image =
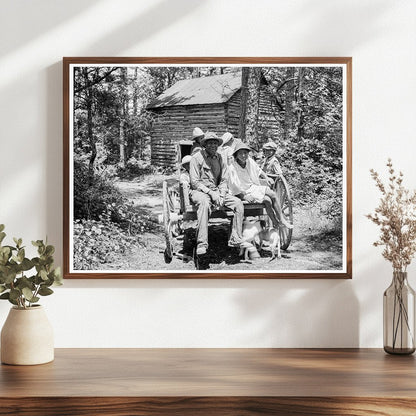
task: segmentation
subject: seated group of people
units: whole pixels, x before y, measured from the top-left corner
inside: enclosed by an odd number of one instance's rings
[[[270,141],[264,145],[263,150],[265,158],[261,168],[249,155],[250,147],[230,133],[226,133],[220,138],[213,132],[204,133],[200,128],[196,127],[193,132],[193,144],[190,155],[186,156],[182,159],[183,172],[180,179],[182,182],[189,181],[190,187],[190,198],[197,208],[197,240],[196,255],[201,256],[206,254],[208,246],[208,222],[212,208],[216,209],[223,207],[231,209],[234,215],[231,233],[228,243],[229,246],[239,248],[245,244],[242,237],[242,231],[244,211],[243,201],[251,203],[263,203],[275,229],[282,225],[289,228],[293,227],[284,216],[277,195],[270,187],[274,182],[274,178],[282,174],[280,165],[275,155],[278,145]],[[262,178],[268,185],[261,183]]]

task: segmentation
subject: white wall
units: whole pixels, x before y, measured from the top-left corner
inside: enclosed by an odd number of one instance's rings
[[[363,216],[374,208],[378,195],[369,177],[370,166],[382,171],[388,155],[403,170],[408,187],[416,187],[414,156],[416,152],[414,117],[416,110],[416,3],[408,0],[256,0],[161,0],[157,1],[71,0],[0,0],[0,223],[5,222],[9,236],[21,236],[27,241],[47,236],[56,246],[58,264],[62,258],[62,56],[353,56],[353,279],[349,281],[307,280],[191,280],[187,281],[173,280],[73,280],[42,301],[56,330],[56,347],[382,347],[382,293],[389,283],[392,271],[373,244],[378,230]],[[6,317],[10,305],[4,301],[0,305],[0,326]],[[410,280],[416,288],[416,268],[412,266]]]

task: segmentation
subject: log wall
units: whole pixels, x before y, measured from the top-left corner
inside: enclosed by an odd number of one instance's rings
[[[276,108],[270,95],[265,86],[262,85],[260,95],[259,112],[258,131],[260,144],[266,141],[269,136],[276,141],[278,141],[279,135],[279,123],[274,115]],[[228,130],[236,136],[238,135],[238,130],[240,113],[241,91],[239,91],[227,102],[227,110],[226,117]]]
[[[227,130],[237,137],[240,113],[241,92],[237,91],[227,103],[211,104],[207,105],[175,106],[152,110],[155,115],[155,119],[151,135],[151,163],[156,166],[176,166],[177,160],[177,143],[181,140],[187,139],[191,140],[194,127],[200,127],[204,132],[213,131],[221,137]],[[279,136],[279,125],[274,115],[275,107],[270,96],[265,87],[262,87],[260,96],[259,113],[259,142],[264,143],[269,136],[278,142]]]
[[[181,140],[187,139],[191,141],[194,127],[199,127],[204,131],[215,131],[220,137],[226,130],[224,103],[219,104],[184,106],[177,106],[153,110],[155,117],[151,135],[151,161],[154,166],[175,166],[177,161],[177,143]]]

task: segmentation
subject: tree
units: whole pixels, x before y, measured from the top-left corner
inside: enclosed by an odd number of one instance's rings
[[[260,88],[262,72],[260,67],[243,67],[242,70],[241,105],[239,127],[239,137],[249,145],[254,148],[259,148],[258,137],[258,116],[259,110]]]

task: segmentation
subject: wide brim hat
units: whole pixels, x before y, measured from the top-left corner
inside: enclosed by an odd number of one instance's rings
[[[253,149],[251,148],[246,144],[242,141],[239,141],[234,149],[233,155],[234,157],[239,150],[243,150],[252,151]]]
[[[227,132],[225,133],[224,133],[222,137],[221,137],[223,141],[222,145],[224,145],[231,141],[234,137],[232,133],[228,132]]]
[[[205,146],[205,143],[209,140],[215,140],[217,141],[219,146],[220,146],[223,144],[223,140],[219,137],[213,132],[207,132],[201,140],[201,146]]]
[[[204,133],[199,127],[196,127],[193,129],[192,138],[194,140],[198,138],[204,137]]]
[[[183,157],[181,161],[181,164],[182,166],[188,163],[190,163],[191,159],[192,159],[191,155],[187,155]]]
[[[269,149],[274,150],[276,151],[278,146],[277,145],[276,143],[272,142],[268,142],[263,145],[263,149]]]

